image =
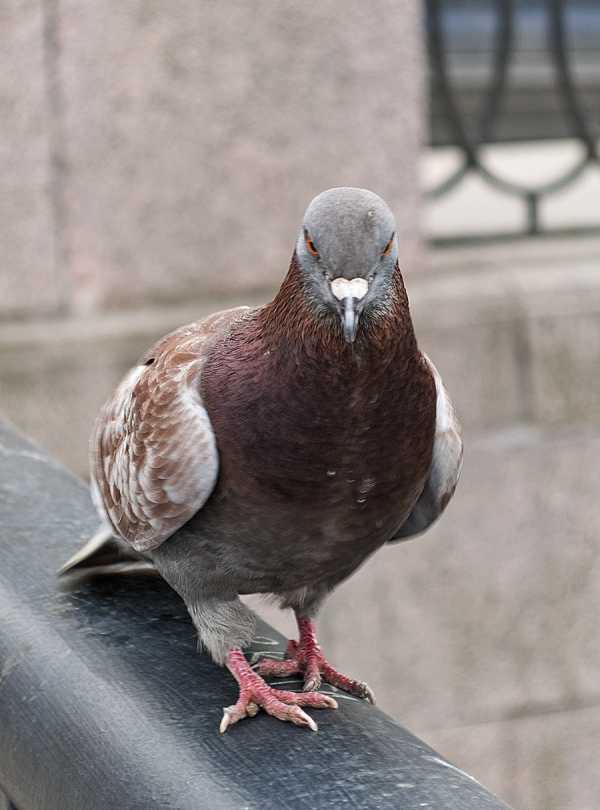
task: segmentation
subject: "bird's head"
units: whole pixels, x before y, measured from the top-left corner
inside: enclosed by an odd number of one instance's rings
[[[324,191],[312,200],[305,213],[296,246],[296,254],[304,290],[317,316],[329,317],[333,314],[340,319],[345,341],[354,343],[361,320],[373,321],[386,312],[398,255],[395,219],[388,205],[373,192],[363,189],[341,187]]]

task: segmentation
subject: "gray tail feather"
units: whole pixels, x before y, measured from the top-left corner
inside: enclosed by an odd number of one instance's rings
[[[142,574],[142,575],[157,574],[155,567],[149,559],[138,553],[123,541],[115,536],[110,528],[103,525],[83,546],[60,567],[57,575],[62,576],[71,572],[75,573],[84,572],[91,575]]]

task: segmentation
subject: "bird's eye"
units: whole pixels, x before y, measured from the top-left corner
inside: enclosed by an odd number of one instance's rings
[[[383,250],[382,255],[383,257],[387,256],[390,252],[392,248],[395,233],[393,233],[389,240],[386,244]]]
[[[306,246],[308,251],[313,257],[318,258],[319,254],[313,241],[310,237],[307,231],[305,229],[304,233]]]

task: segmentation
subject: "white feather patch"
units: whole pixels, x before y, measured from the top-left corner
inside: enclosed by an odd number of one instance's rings
[[[331,285],[331,289],[334,296],[339,300],[343,300],[350,297],[360,300],[365,296],[368,290],[368,282],[363,278],[358,277],[351,280],[339,277],[332,280]]]

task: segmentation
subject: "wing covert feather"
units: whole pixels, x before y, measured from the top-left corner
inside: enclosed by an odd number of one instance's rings
[[[432,462],[429,476],[421,494],[408,518],[390,542],[407,539],[423,532],[435,522],[445,509],[453,495],[459,479],[462,466],[463,447],[461,427],[448,394],[438,371],[427,355],[423,354],[424,359],[428,364],[435,379],[437,395],[436,402],[436,424]]]
[[[91,439],[90,452],[92,496],[102,516],[117,534],[139,551],[155,549],[194,515],[209,498],[218,477],[218,453],[209,417],[203,405],[200,390],[201,375],[208,348],[232,323],[249,310],[246,306],[213,314],[204,320],[181,328],[163,338],[141,358],[140,363],[130,371],[100,412]]]

